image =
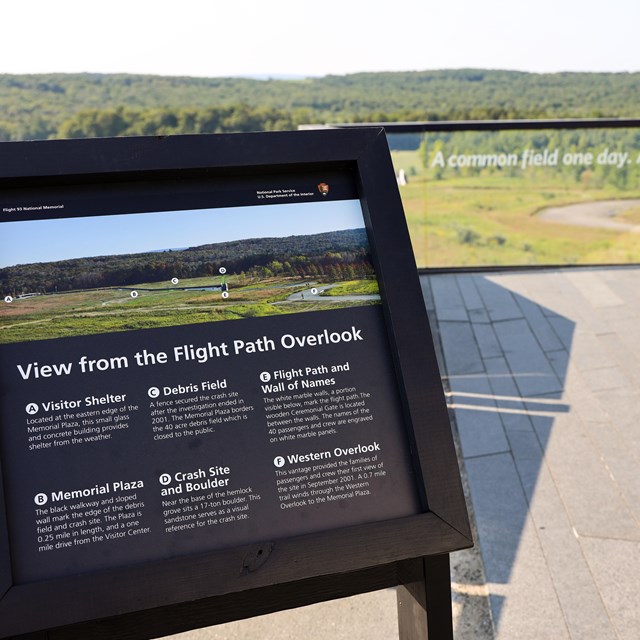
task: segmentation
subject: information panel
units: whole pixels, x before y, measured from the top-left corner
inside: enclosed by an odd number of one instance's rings
[[[6,192],[0,196],[0,360],[2,461],[13,580],[19,584],[188,555],[247,543],[414,515],[421,511],[368,235],[353,178],[346,170],[271,176],[108,184],[100,190],[64,187]]]

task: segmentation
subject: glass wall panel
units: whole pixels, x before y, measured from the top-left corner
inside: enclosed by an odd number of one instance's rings
[[[620,264],[640,262],[640,128],[623,128],[457,131],[444,131],[408,134],[387,133],[418,265],[422,268],[441,267],[589,264]]]

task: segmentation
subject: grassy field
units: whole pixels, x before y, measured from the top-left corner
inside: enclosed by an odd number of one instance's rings
[[[618,219],[622,222],[640,225],[640,206],[636,206],[629,209],[622,214],[616,217]]]
[[[232,275],[227,278],[229,297],[224,299],[219,290],[205,291],[170,289],[168,283],[140,283],[136,289],[138,296],[132,298],[130,289],[101,289],[35,296],[0,304],[0,343],[8,343],[170,326],[246,318],[356,306],[362,303],[355,301],[323,303],[321,299],[310,301],[289,301],[288,297],[295,292],[308,289],[309,282],[298,278],[270,278],[251,282]],[[211,277],[180,280],[179,287],[212,286]],[[353,285],[356,289],[359,281],[353,281]]]
[[[543,176],[531,171],[510,177],[499,173],[466,177],[428,178],[417,151],[397,151],[392,154],[396,170],[404,169],[408,177],[408,184],[400,189],[418,267],[460,266],[613,263],[640,262],[640,234],[552,223],[538,218],[535,214],[546,207],[600,200],[640,197],[637,191],[621,191],[611,186],[597,188],[586,183],[578,183],[566,176]],[[640,210],[630,210],[624,217],[625,222],[640,222]]]
[[[374,295],[379,293],[378,284],[376,280],[351,280],[332,287],[325,290],[321,295],[326,296],[364,295]]]

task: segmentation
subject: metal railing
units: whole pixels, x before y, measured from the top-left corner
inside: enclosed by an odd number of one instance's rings
[[[419,269],[475,269],[551,267],[575,265],[619,265],[640,263],[640,119],[596,119],[396,122],[326,124],[328,128],[385,127],[388,138]]]

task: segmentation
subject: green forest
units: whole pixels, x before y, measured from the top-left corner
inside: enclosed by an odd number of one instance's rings
[[[82,74],[0,75],[0,140],[17,140],[132,135],[157,135],[294,129],[305,123],[540,118],[636,117],[640,96],[640,73],[570,73],[538,74],[522,72],[466,69],[413,72],[363,73],[296,80],[232,78],[201,78],[125,75]]]
[[[260,280],[276,276],[285,277],[322,278],[326,281],[349,280],[373,276],[373,268],[370,260],[367,237],[364,229],[349,230],[283,238],[259,238],[204,245],[190,248],[133,254],[87,257],[54,262],[17,265],[0,269],[0,290],[6,295],[19,296],[26,293],[49,293],[122,286],[163,281],[176,277],[182,280],[209,276],[219,282],[218,267],[224,265],[228,274],[239,274],[243,284],[253,279]]]

